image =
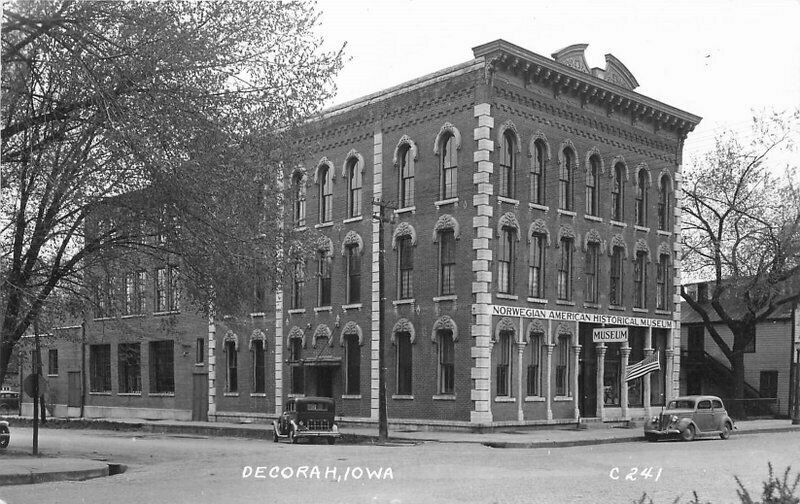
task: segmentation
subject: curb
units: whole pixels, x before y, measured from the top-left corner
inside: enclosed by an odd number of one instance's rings
[[[29,484],[33,484],[58,481],[81,481],[96,478],[109,476],[109,469],[108,466],[100,468],[66,471],[30,471],[14,474],[0,475],[0,486]]]

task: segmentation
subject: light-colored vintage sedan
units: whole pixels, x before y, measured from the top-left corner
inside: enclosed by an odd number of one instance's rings
[[[666,408],[662,410],[660,414],[654,416],[645,423],[644,432],[645,438],[649,441],[655,441],[661,438],[678,437],[684,440],[689,441],[701,436],[719,435],[723,439],[728,439],[734,427],[734,422],[728,415],[723,403],[719,397],[707,395],[697,395],[693,396],[683,396],[670,400]]]

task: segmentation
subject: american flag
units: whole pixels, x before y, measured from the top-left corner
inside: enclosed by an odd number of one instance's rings
[[[625,381],[630,381],[641,377],[653,371],[660,369],[660,364],[658,356],[658,350],[649,357],[635,364],[630,365],[627,367]]]

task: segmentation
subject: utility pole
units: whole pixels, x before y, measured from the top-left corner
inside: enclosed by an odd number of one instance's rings
[[[792,425],[800,425],[800,348],[796,348],[795,352],[794,373],[793,402]]]
[[[384,262],[385,256],[384,233],[384,224],[392,221],[385,216],[385,209],[396,209],[396,207],[373,197],[373,219],[377,219],[378,225],[378,237],[379,259],[378,265],[379,283],[379,314],[378,357],[379,375],[378,379],[379,395],[378,404],[379,413],[378,417],[379,441],[384,442],[388,440],[388,416],[387,405],[384,348],[385,334],[385,299]]]
[[[33,442],[32,451],[34,456],[38,456],[38,438],[39,416],[39,396],[40,392],[39,387],[39,381],[41,373],[40,358],[40,351],[39,332],[37,319],[34,319],[35,354],[33,365],[36,373],[33,376]]]

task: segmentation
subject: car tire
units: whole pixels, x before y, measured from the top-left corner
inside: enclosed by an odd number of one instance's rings
[[[681,438],[685,441],[691,441],[695,439],[696,435],[696,431],[694,425],[690,424],[681,432]]]
[[[731,430],[731,425],[727,422],[725,422],[720,433],[720,438],[724,440],[726,440],[730,438]]]
[[[297,444],[298,440],[298,438],[296,435],[296,431],[292,428],[289,433],[289,438],[292,444]]]
[[[0,439],[0,448],[6,448],[10,441],[10,431],[8,427],[4,425],[0,425],[0,434],[4,435]]]
[[[649,442],[655,442],[658,440],[658,436],[654,434],[648,433],[646,434],[645,435],[645,439]]]

